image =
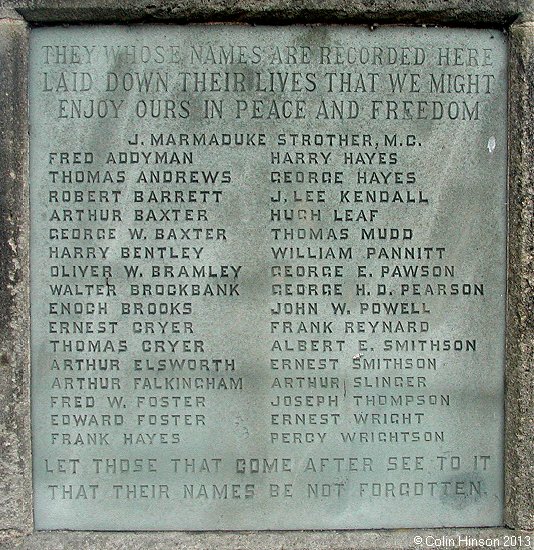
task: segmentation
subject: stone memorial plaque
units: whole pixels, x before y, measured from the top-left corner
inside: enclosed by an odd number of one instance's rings
[[[506,232],[506,41],[495,30],[322,26],[264,27],[176,26],[43,28],[31,30],[30,64],[32,401],[35,521],[38,529],[147,530],[334,529],[501,525],[503,504],[503,392]]]

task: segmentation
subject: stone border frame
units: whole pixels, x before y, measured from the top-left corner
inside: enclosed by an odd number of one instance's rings
[[[534,545],[533,479],[534,467],[534,392],[531,368],[534,356],[534,232],[533,213],[534,179],[532,173],[534,157],[534,6],[531,0],[283,0],[0,0],[0,548],[100,549],[191,548],[289,549],[410,548],[450,547],[460,534],[475,538],[499,538],[502,548],[505,536],[531,536],[529,544]],[[509,100],[507,336],[505,386],[505,527],[488,528],[327,531],[150,532],[33,531],[30,410],[29,285],[28,114],[28,42],[31,26],[88,23],[140,23],[144,22],[185,23],[216,22],[278,24],[304,23],[397,24],[500,28],[509,35]],[[439,540],[425,545],[426,536]],[[420,546],[414,542],[415,536],[423,537]],[[516,543],[508,547],[527,547]]]

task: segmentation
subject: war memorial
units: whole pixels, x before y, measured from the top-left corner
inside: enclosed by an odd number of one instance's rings
[[[0,548],[205,548],[282,549],[491,547],[528,548],[534,544],[532,502],[532,138],[533,22],[530,2],[261,2],[152,2],[7,0],[0,7],[1,338],[0,369]]]

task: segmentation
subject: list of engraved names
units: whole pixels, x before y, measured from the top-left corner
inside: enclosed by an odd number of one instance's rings
[[[506,46],[500,32],[480,30],[303,26],[279,27],[190,26],[96,27],[33,29],[30,66],[32,386],[35,509],[38,528],[103,529],[293,529],[489,525],[502,524],[502,423],[505,271]]]

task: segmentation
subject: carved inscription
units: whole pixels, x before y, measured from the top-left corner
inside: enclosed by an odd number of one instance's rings
[[[506,91],[505,39],[496,31],[392,28],[306,27],[147,27],[35,29],[31,45],[31,171],[32,387],[35,509],[38,528],[99,529],[304,529],[500,525],[502,508],[503,368],[505,271]]]

